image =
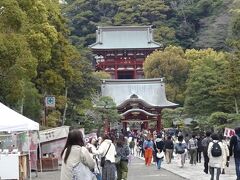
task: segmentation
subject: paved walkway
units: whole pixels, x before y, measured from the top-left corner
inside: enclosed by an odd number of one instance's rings
[[[184,168],[180,168],[177,166],[175,161],[173,160],[171,164],[166,164],[164,161],[162,164],[162,168],[161,170],[157,170],[155,164],[154,166],[154,162],[151,167],[146,167],[144,163],[143,158],[139,158],[135,157],[131,163],[129,165],[129,169],[128,180],[160,180],[158,179],[165,180],[181,180],[185,179],[194,180],[208,180],[210,179],[210,175],[203,172],[203,163],[197,163],[197,165],[195,165],[191,166],[188,162],[190,161],[187,160]],[[60,170],[56,171],[39,173],[38,177],[34,177],[34,172],[32,178],[34,180],[59,180],[60,178]],[[230,162],[230,167],[226,169],[226,174],[221,174],[220,179],[221,180],[236,180],[235,171],[235,166],[232,158]]]
[[[135,158],[132,163],[129,164],[129,167],[128,180],[183,180],[186,178],[183,178],[175,174],[163,169],[158,170],[155,165],[149,166],[151,167],[146,167],[144,161],[140,159],[136,158]]]
[[[144,161],[138,158],[134,158],[132,162],[129,165],[129,167],[128,180],[160,180],[158,179],[165,180],[183,180],[185,179],[175,174],[163,169],[159,170],[157,170],[155,165],[148,167],[145,166]],[[34,177],[33,176],[35,175],[34,172],[32,178],[34,180],[59,180],[60,178],[60,170],[57,171],[47,172],[40,173],[39,172],[38,177]]]
[[[195,165],[191,165],[189,164],[189,160],[186,160],[186,162],[184,168],[181,168],[177,166],[177,164],[173,158],[173,160],[171,164],[166,164],[165,161],[163,161],[162,166],[162,168],[178,175],[184,178],[191,180],[208,180],[210,179],[210,175],[203,172],[203,168],[204,166],[202,161],[202,163],[198,163]],[[226,174],[221,174],[220,176],[220,180],[236,180],[234,159],[231,159],[229,169],[228,167],[225,171]],[[142,159],[143,161],[143,158],[139,158]]]

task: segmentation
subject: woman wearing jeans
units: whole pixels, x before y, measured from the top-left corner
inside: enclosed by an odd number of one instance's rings
[[[155,141],[154,146],[155,153],[156,157],[157,167],[159,169],[161,168],[161,164],[163,159],[163,157],[159,158],[157,155],[157,153],[161,153],[163,151],[164,147],[164,143],[162,139],[162,136],[160,135],[158,135]]]

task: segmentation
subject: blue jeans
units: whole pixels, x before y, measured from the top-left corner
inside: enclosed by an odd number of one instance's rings
[[[95,173],[97,180],[102,180],[102,177],[100,173]]]
[[[235,164],[236,170],[237,180],[240,180],[240,158],[235,158]]]
[[[161,164],[163,159],[157,159],[157,168],[160,169],[161,168]]]

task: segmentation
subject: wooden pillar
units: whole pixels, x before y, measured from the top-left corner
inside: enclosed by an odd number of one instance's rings
[[[123,122],[123,132],[125,133],[127,130],[127,122]]]
[[[147,130],[148,130],[148,121],[145,121],[144,124],[144,129]]]
[[[115,79],[118,79],[117,70],[118,66],[117,59],[117,53],[118,52],[114,51],[114,73]]]
[[[160,112],[157,116],[157,132],[159,133],[160,132],[162,128],[161,119],[161,110]]]
[[[136,63],[136,59],[134,59],[134,79],[138,78],[137,77],[137,73],[136,68],[137,68]]]

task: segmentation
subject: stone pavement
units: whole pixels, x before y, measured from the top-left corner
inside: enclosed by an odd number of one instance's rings
[[[208,180],[210,179],[210,175],[203,172],[203,168],[204,166],[202,161],[202,163],[198,163],[195,165],[191,165],[189,164],[189,160],[186,160],[186,162],[184,168],[182,168],[178,167],[176,161],[173,159],[171,164],[168,164],[163,161],[162,166],[162,168],[178,175],[186,179],[193,180]],[[228,167],[225,170],[225,174],[221,174],[220,176],[220,180],[236,180],[234,159],[232,158],[231,157],[229,169]],[[144,160],[141,156],[140,159]]]
[[[181,180],[185,179],[194,180],[208,180],[210,179],[210,175],[203,172],[203,163],[197,163],[197,165],[190,166],[189,161],[189,160],[186,161],[185,166],[184,168],[179,168],[176,163],[174,159],[173,160],[171,164],[167,164],[163,161],[161,170],[157,170],[155,165],[154,164],[150,167],[146,167],[144,164],[143,158],[137,158],[135,157],[131,163],[129,165],[129,171],[128,180]],[[38,177],[34,177],[35,173],[32,174],[33,180],[59,180],[60,178],[60,170],[56,171],[52,171],[48,172],[38,173]],[[226,174],[221,174],[220,176],[220,180],[236,180],[235,171],[234,159],[232,158],[230,162],[230,167],[226,169]]]
[[[144,161],[141,160],[135,157],[131,163],[129,163],[129,167],[128,180],[183,180],[186,178],[183,178],[175,174],[163,169],[158,170],[155,165],[151,165],[150,167],[146,167]]]
[[[159,170],[157,170],[155,165],[148,167],[145,166],[144,161],[138,158],[134,158],[132,162],[129,165],[129,167],[128,180],[183,180],[186,178],[183,178],[175,174],[163,169]],[[33,173],[32,180],[59,180],[60,178],[60,170],[56,171],[44,172],[42,174],[41,171],[38,175],[38,177],[34,177],[35,175],[35,173]]]

